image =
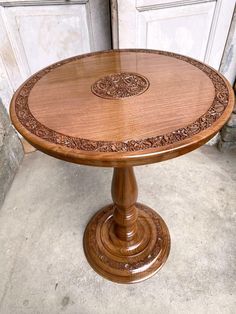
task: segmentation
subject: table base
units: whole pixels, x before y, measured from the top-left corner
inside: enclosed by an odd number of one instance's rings
[[[137,213],[136,224],[136,229],[134,237],[130,240],[121,239],[117,235],[116,230],[116,226],[113,215],[116,208],[114,204],[106,206],[96,213],[88,224],[84,236],[84,250],[88,261],[95,271],[104,277],[112,281],[120,283],[135,283],[147,279],[156,273],[164,264],[168,256],[170,249],[170,237],[168,229],[163,219],[153,210],[145,205],[135,202],[134,206]]]

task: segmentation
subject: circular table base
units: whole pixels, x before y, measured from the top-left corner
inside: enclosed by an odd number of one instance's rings
[[[135,283],[147,279],[156,273],[164,264],[168,256],[170,249],[170,237],[168,229],[164,221],[155,211],[148,207],[139,203],[135,204],[138,211],[137,230],[135,238],[129,242],[120,240],[116,235],[114,228],[113,215],[114,205],[109,205],[103,208],[94,215],[86,228],[84,236],[84,250],[88,261],[95,271],[104,277],[112,281],[120,283]]]

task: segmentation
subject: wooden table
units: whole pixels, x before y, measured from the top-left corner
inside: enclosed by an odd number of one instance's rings
[[[29,78],[17,91],[12,99],[10,111],[13,123],[18,131],[36,148],[52,156],[71,162],[94,166],[114,167],[112,190],[113,204],[106,206],[96,213],[88,224],[84,236],[84,250],[89,263],[99,274],[113,281],[123,283],[132,283],[147,279],[158,271],[166,261],[170,250],[170,238],[168,229],[163,219],[153,210],[145,205],[136,202],[138,193],[133,166],[142,165],[162,161],[182,155],[200,146],[214,136],[225,123],[229,117],[234,105],[234,95],[231,87],[227,80],[215,70],[200,62],[184,56],[162,51],[133,49],[131,50],[116,50],[92,53],[63,60],[44,69]],[[94,196],[93,191],[87,191]]]

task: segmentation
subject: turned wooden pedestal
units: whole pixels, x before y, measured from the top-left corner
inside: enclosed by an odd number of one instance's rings
[[[134,283],[148,278],[157,272],[165,262],[170,250],[170,238],[167,226],[161,217],[152,209],[137,202],[138,192],[133,167],[162,161],[182,155],[202,145],[216,134],[228,119],[234,105],[234,94],[230,85],[224,77],[212,68],[198,61],[182,55],[162,51],[134,49],[99,52],[78,56],[55,63],[33,75],[17,90],[12,100],[10,110],[12,121],[18,131],[36,148],[52,156],[71,162],[87,165],[114,168],[112,191],[113,204],[104,207],[94,215],[96,208],[91,208],[91,220],[88,224],[84,236],[84,249],[87,259],[94,270],[106,278],[121,283]],[[87,191],[92,195],[94,191]]]
[[[167,226],[162,218],[152,209],[140,203],[136,203],[138,194],[137,186],[133,169],[131,166],[124,168],[115,168],[112,183],[112,197],[114,203],[103,208],[95,214],[87,226],[84,237],[84,249],[88,260],[91,266],[99,273],[110,280],[122,283],[134,283],[148,278],[157,272],[165,262],[168,256],[170,248],[170,238]]]

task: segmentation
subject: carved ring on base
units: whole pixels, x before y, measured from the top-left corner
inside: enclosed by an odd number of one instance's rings
[[[164,264],[169,254],[170,248],[170,237],[168,229],[164,221],[155,211],[148,207],[139,203],[135,203],[138,210],[137,231],[137,235],[133,240],[128,242],[118,239],[114,231],[113,213],[114,209],[114,205],[109,205],[103,208],[94,215],[86,228],[84,236],[84,250],[89,263],[95,271],[104,277],[112,281],[120,283],[133,283],[142,281],[154,275]]]

